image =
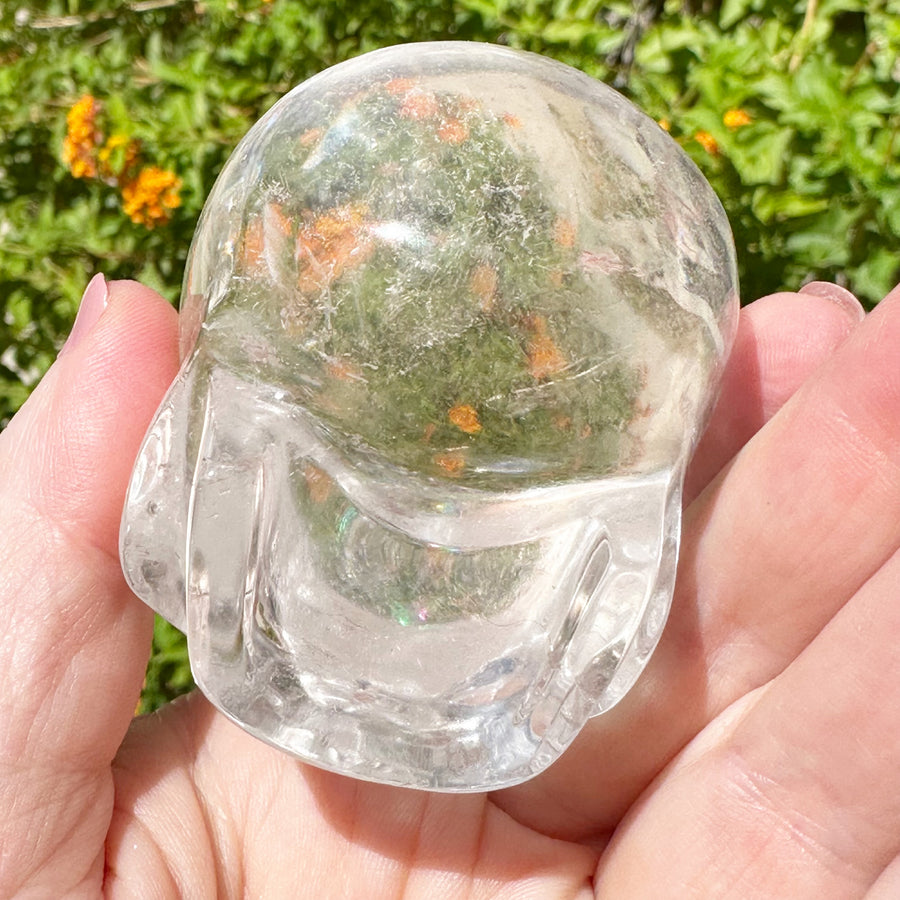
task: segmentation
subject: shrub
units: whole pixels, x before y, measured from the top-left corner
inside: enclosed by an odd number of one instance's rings
[[[39,7],[0,7],[0,298],[4,312],[0,334],[0,425],[5,423],[47,367],[69,328],[84,283],[99,268],[112,277],[137,277],[174,299],[195,219],[215,175],[240,135],[287,89],[325,66],[384,44],[409,40],[468,39],[499,41],[554,56],[617,85],[672,132],[707,174],[729,212],[739,249],[745,298],[815,278],[837,279],[874,304],[900,275],[895,244],[900,225],[900,104],[900,0],[814,0],[790,5],[774,0],[730,0],[694,10],[687,3],[511,2],[507,0],[397,0],[326,1],[137,0],[133,3],[58,1]]]

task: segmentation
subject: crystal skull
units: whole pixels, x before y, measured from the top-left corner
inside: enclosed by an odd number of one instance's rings
[[[371,53],[323,72],[286,95],[253,127],[231,156],[208,198],[191,250],[181,303],[181,368],[144,440],[129,488],[121,532],[122,566],[135,593],[185,632],[197,685],[218,708],[251,733],[318,766],[370,780],[435,790],[475,791],[522,782],[555,761],[590,717],[614,705],[638,678],[664,626],[674,585],[684,471],[710,411],[733,336],[738,302],[733,242],[723,209],[696,166],[661,128],[613,90],[560,63],[511,49],[459,42],[399,46]]]

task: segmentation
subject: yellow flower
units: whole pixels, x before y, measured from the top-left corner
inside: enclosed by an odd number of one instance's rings
[[[694,138],[703,148],[708,153],[714,156],[719,154],[719,146],[716,140],[709,132],[703,131],[699,131],[694,134]]]
[[[100,109],[99,104],[91,94],[85,94],[72,106],[67,115],[67,123],[68,135],[75,143],[87,143],[94,145],[96,137],[95,121]]]
[[[148,166],[141,169],[137,177],[122,186],[123,209],[133,222],[151,228],[169,221],[172,210],[180,206],[181,201],[179,194],[181,181],[173,172],[154,166]]]
[[[667,118],[661,118],[657,123],[661,129],[667,132],[671,132],[671,121]]]
[[[725,126],[731,130],[735,130],[741,127],[751,124],[753,118],[743,109],[738,108],[736,109],[729,109],[723,116],[723,122]]]
[[[97,173],[94,151],[101,137],[96,125],[96,119],[100,110],[99,104],[91,94],[85,94],[72,106],[67,115],[67,132],[63,146],[63,161],[75,178],[95,177]]]

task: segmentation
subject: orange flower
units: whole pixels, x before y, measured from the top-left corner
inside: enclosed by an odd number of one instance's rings
[[[93,160],[85,154],[81,154],[74,152],[64,154],[64,160],[75,178],[91,178],[95,177],[97,173],[96,166]]]
[[[110,136],[104,143],[102,133],[96,123],[102,107],[92,95],[86,93],[72,106],[67,115],[67,132],[63,146],[63,160],[75,178],[102,178],[106,183],[119,186],[121,190],[123,210],[135,224],[142,224],[151,229],[170,220],[172,211],[181,205],[180,190],[182,182],[173,172],[154,166],[145,166],[134,175],[138,163],[140,147],[138,142],[121,133]]]
[[[400,107],[399,113],[401,117],[421,120],[435,116],[439,110],[437,98],[433,93],[420,90],[414,90],[407,93],[404,97]]]
[[[448,413],[448,418],[451,423],[467,434],[478,434],[482,429],[477,412],[472,406],[461,404],[451,408]]]
[[[723,116],[723,124],[732,131],[752,123],[752,117],[743,109],[738,108],[734,109],[729,109]]]
[[[329,375],[339,381],[365,381],[363,374],[351,361],[344,359],[336,359],[328,362],[326,367]]]
[[[556,219],[554,226],[554,240],[559,246],[569,248],[574,247],[576,238],[576,230],[574,224],[570,221],[561,216]]]
[[[325,129],[321,127],[315,127],[307,130],[300,135],[299,142],[301,146],[306,147],[318,142],[325,133]]]
[[[388,93],[396,96],[400,96],[412,90],[415,85],[414,79],[398,77],[390,80],[385,84],[385,89]]]
[[[243,267],[259,273],[266,269],[265,254],[267,246],[274,242],[290,237],[292,229],[291,222],[276,203],[267,203],[260,214],[254,216],[250,219],[242,240],[240,252],[240,262]]]
[[[493,307],[498,285],[498,273],[490,264],[482,263],[474,268],[469,280],[469,289],[479,300],[482,311],[489,312]]]
[[[671,132],[671,121],[667,118],[661,118],[657,123],[661,129],[667,132]]]
[[[530,374],[536,379],[542,379],[558,373],[567,366],[567,361],[564,356],[548,333],[546,319],[542,316],[536,315],[531,317],[531,324],[533,331],[532,337],[527,346],[527,355]]]
[[[90,94],[85,94],[72,106],[67,115],[67,134],[77,143],[86,143],[95,144],[98,137],[95,126],[96,118],[100,110],[100,106],[97,100]]]
[[[517,129],[522,127],[522,122],[520,118],[510,113],[505,113],[502,117],[504,123],[509,127]]]
[[[436,454],[433,458],[433,462],[447,474],[452,477],[458,477],[462,472],[465,466],[465,460],[463,455],[458,452],[449,452],[451,453]]]
[[[705,131],[699,131],[694,134],[694,138],[703,148],[708,154],[715,156],[720,152],[718,143],[710,133]]]
[[[304,225],[298,234],[297,251],[300,273],[299,287],[302,292],[314,292],[328,287],[343,274],[345,270],[357,268],[366,260],[373,250],[372,240],[366,229],[365,217],[366,209],[362,206],[345,206],[331,211]]]
[[[307,489],[310,497],[315,504],[320,504],[326,501],[331,493],[333,486],[333,480],[325,471],[310,463],[304,468],[303,473],[307,485]]]
[[[96,119],[100,110],[100,105],[92,95],[86,93],[72,106],[67,115],[67,132],[63,145],[63,161],[75,178],[96,178],[97,170],[94,150],[101,139],[101,135],[96,125]]]
[[[442,120],[437,132],[437,136],[442,142],[452,144],[459,144],[464,142],[469,136],[469,128],[462,120],[454,118]]]
[[[181,181],[174,172],[154,166],[148,166],[141,169],[136,178],[125,183],[122,187],[123,208],[125,212],[134,223],[144,225],[149,229],[168,222],[171,216],[171,211],[179,207],[181,203],[179,193]]]

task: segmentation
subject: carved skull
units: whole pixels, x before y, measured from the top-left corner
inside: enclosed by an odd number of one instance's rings
[[[481,790],[520,782],[551,764],[591,716],[610,707],[629,689],[650,657],[666,618],[675,578],[684,469],[705,423],[733,337],[737,308],[734,250],[724,211],[698,170],[669,136],[614,91],[557,62],[489,45],[439,43],[393,47],[334,67],[290,92],[244,137],[209,196],[192,247],[182,302],[182,367],[143,443],[127,498],[120,542],[124,569],[134,592],[187,634],[191,664],[200,688],[222,711],[254,734],[319,766],[377,781],[441,790]]]

